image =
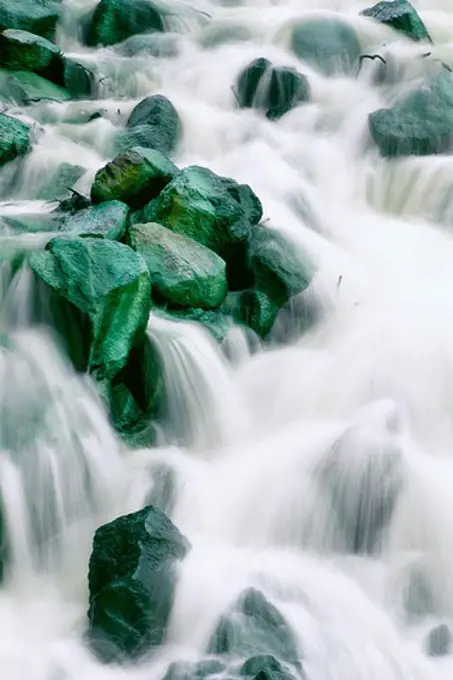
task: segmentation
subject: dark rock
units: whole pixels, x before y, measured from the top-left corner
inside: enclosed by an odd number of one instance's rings
[[[153,148],[157,149],[163,153],[169,155],[175,150],[180,138],[182,130],[182,125],[178,113],[172,103],[165,97],[161,95],[152,95],[141,101],[133,110],[128,120],[126,134],[140,129],[140,145],[149,148]]]
[[[334,18],[316,18],[298,22],[293,28],[291,47],[297,56],[328,76],[353,73],[358,66],[361,49],[355,30],[342,20]]]
[[[452,648],[453,638],[452,634],[448,625],[444,624],[441,624],[437,626],[429,633],[426,644],[427,650],[427,654],[432,657],[436,657],[445,656],[449,654]]]
[[[54,38],[55,30],[60,14],[61,0],[0,0],[0,30],[11,29],[9,28],[27,31],[41,36],[50,40]]]
[[[281,117],[290,110],[302,102],[308,101],[310,92],[307,78],[291,67],[274,67],[270,61],[264,58],[258,58],[246,67],[239,75],[235,90],[238,103],[243,108],[255,108],[262,111],[268,119],[275,120]]]
[[[81,64],[73,60],[66,57],[62,57],[62,72],[58,83],[66,88],[73,98],[79,99],[92,98],[96,96],[98,92],[98,85],[96,77],[94,73]]]
[[[95,534],[89,568],[89,606],[88,615],[90,623],[89,638],[92,646],[103,659],[108,660],[126,659],[131,660],[159,645],[164,641],[173,603],[176,575],[174,569],[176,562],[184,558],[190,548],[189,543],[167,517],[164,513],[151,505],[140,511],[120,517],[98,529]]]
[[[72,232],[76,235],[81,236],[87,236],[105,238],[118,241],[122,240],[126,233],[129,217],[129,209],[127,205],[118,201],[108,201],[76,212],[67,216],[64,221],[61,228],[65,231]]]
[[[13,117],[0,113],[0,167],[18,157],[26,154],[30,149],[31,144],[30,137],[30,127],[23,122]]]
[[[91,189],[91,198],[94,203],[115,200],[121,201],[133,208],[140,208],[157,196],[178,173],[178,168],[165,156],[157,150],[136,147],[116,157],[104,167],[98,171]]]
[[[148,223],[134,226],[130,231],[130,244],[146,261],[151,277],[152,285],[165,300],[183,307],[196,307],[207,309],[216,307],[222,303],[227,292],[226,264],[217,254],[193,240],[183,235],[175,233],[157,224]]]
[[[121,0],[101,0],[90,17],[88,29],[85,36],[86,44],[94,47],[98,45],[107,46],[122,42],[131,36],[142,33],[148,33],[154,31],[165,31],[161,10],[150,0],[130,0],[126,3]]]
[[[269,654],[263,654],[250,657],[242,666],[239,672],[241,676],[251,677],[257,680],[294,680],[294,675],[290,672],[273,656]]]
[[[415,41],[427,41],[432,42],[428,32],[423,22],[413,6],[408,0],[385,0],[378,3],[372,7],[362,11],[361,14],[374,19],[393,28],[394,29],[403,33],[408,37]]]
[[[100,378],[114,376],[125,366],[132,348],[142,342],[147,324],[151,302],[151,283],[145,261],[129,247],[107,239],[59,237],[51,240],[44,251],[33,253],[30,259],[30,265],[36,276],[54,292],[55,323],[68,344],[68,350],[77,368],[94,372]]]
[[[237,323],[244,324],[253,330],[256,334],[262,338],[266,337],[270,331],[275,321],[278,310],[278,306],[263,292],[251,290],[229,293],[222,307],[222,311],[226,314],[230,315]]]

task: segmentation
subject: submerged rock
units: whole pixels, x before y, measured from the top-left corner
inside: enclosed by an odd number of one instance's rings
[[[445,656],[449,654],[452,648],[453,642],[453,636],[448,625],[446,624],[440,624],[431,630],[428,636],[426,644],[428,656],[435,657]]]
[[[133,208],[139,208],[158,195],[179,172],[178,168],[165,156],[157,150],[135,147],[116,157],[104,167],[98,171],[91,189],[91,198],[94,203],[115,200],[121,201]]]
[[[299,58],[308,63],[328,76],[344,74],[351,74],[358,65],[361,52],[360,45],[355,30],[345,22],[336,18],[316,18],[298,22],[293,26],[291,44],[292,49]]]
[[[92,646],[104,660],[133,659],[164,641],[173,603],[176,580],[175,563],[184,558],[190,548],[189,543],[163,512],[152,506],[147,506],[141,511],[120,517],[98,529],[95,534],[89,568],[88,582],[89,586],[89,604],[88,617],[90,622],[89,637]]]
[[[423,22],[412,4],[407,0],[385,0],[378,3],[372,7],[362,11],[361,14],[374,19],[393,28],[394,29],[403,33],[408,37],[415,41],[427,41],[432,42],[428,32]]]
[[[269,120],[276,120],[300,103],[308,101],[310,92],[307,78],[290,67],[276,67],[268,60],[264,58],[258,58],[246,67],[240,74],[237,80],[235,93],[239,104],[243,108],[255,108],[262,111]]]
[[[12,71],[0,69],[0,99],[4,101],[11,101],[19,105],[28,105],[35,102],[46,100],[60,102],[71,100],[71,95],[67,90],[44,78],[39,75],[29,71]]]
[[[36,276],[55,292],[54,304],[55,322],[67,343],[69,351],[78,368],[87,369],[102,377],[113,377],[126,363],[132,348],[143,339],[151,305],[151,283],[145,261],[127,246],[105,239],[60,237],[51,240],[44,251],[33,253],[30,259],[30,265]]]
[[[153,288],[167,301],[185,307],[214,308],[221,304],[227,292],[226,264],[217,254],[184,235],[178,234],[157,224],[150,223],[135,225],[129,232],[131,246],[143,257],[148,266]]]
[[[126,233],[129,217],[129,209],[127,205],[119,201],[108,201],[97,205],[91,206],[76,212],[67,216],[64,221],[61,228],[66,231],[71,232],[79,236],[87,236],[105,238],[118,241],[122,240]]]
[[[170,33],[153,33],[149,34],[141,34],[132,36],[114,47],[119,54],[127,57],[142,56],[152,56],[158,58],[165,58],[177,56],[180,52],[179,41],[180,38],[178,34]]]
[[[163,679],[164,680],[202,680],[221,673],[225,670],[225,665],[216,659],[208,659],[198,662],[177,662],[171,663]]]
[[[128,120],[127,125],[128,130],[133,131],[139,127],[140,131],[141,145],[147,147],[156,149],[169,156],[176,148],[180,138],[182,130],[182,124],[178,113],[170,100],[161,95],[153,95],[141,101],[133,110]]]
[[[79,179],[85,174],[86,170],[84,167],[67,163],[62,163],[51,175],[48,182],[39,192],[37,197],[39,200],[50,201],[61,199],[69,196],[70,190]]]
[[[94,47],[98,45],[110,46],[123,41],[133,35],[155,31],[165,31],[161,10],[150,0],[130,0],[126,3],[121,0],[101,0],[96,7],[88,22],[89,23],[85,38],[87,45]]]
[[[23,122],[13,117],[0,113],[0,167],[18,157],[26,154],[29,150],[31,145],[30,134],[30,127]]]
[[[227,23],[220,23],[211,22],[202,33],[200,39],[201,45],[206,49],[212,49],[221,45],[231,43],[238,43],[252,40],[254,36],[253,32],[247,27],[241,24]]]
[[[369,129],[372,138],[379,148],[381,155],[391,157],[414,155],[427,155],[445,152],[450,146],[453,133],[453,76],[445,69],[440,75],[435,78],[430,87],[426,87],[411,93],[390,108],[377,110],[369,115]]]
[[[0,30],[10,29],[18,29],[30,32],[51,40],[54,38],[55,30],[60,14],[61,4],[61,0],[0,0]]]

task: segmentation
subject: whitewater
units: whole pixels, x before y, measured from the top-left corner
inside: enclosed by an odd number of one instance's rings
[[[77,38],[80,17],[95,4],[90,0],[64,0],[57,42],[66,52],[103,73],[101,101],[64,104],[45,102],[13,113],[44,131],[18,174],[7,168],[0,171],[0,217],[48,212],[52,207],[36,199],[46,179],[63,162],[79,163],[90,170],[75,187],[87,192],[96,171],[108,161],[114,133],[140,99],[156,91],[170,98],[182,118],[185,133],[175,161],[180,168],[196,163],[251,186],[262,201],[266,223],[290,235],[317,267],[312,285],[277,320],[269,346],[264,349],[236,327],[222,350],[202,328],[151,315],[147,331],[161,358],[167,386],[167,411],[158,429],[158,448],[129,450],[116,437],[89,379],[76,374],[46,326],[47,303],[26,266],[15,273],[4,260],[0,264],[0,493],[11,546],[12,573],[0,589],[0,675],[5,680],[161,680],[171,661],[200,659],[218,619],[244,588],[255,585],[280,609],[298,636],[307,680],[440,680],[453,674],[453,656],[431,657],[426,652],[426,637],[436,625],[453,622],[453,155],[383,160],[368,135],[367,115],[423,81],[439,59],[453,67],[453,3],[449,0],[413,1],[436,45],[428,50],[358,15],[373,3],[366,0],[195,0],[193,6],[210,17],[212,26],[237,26],[253,38],[208,48],[202,45],[208,31],[187,12],[179,29],[177,57],[122,57],[112,49],[83,49]],[[193,548],[179,568],[177,591],[166,643],[154,656],[133,667],[103,666],[84,645],[87,603],[87,567],[94,530],[102,523],[147,504],[156,502],[190,541]],[[368,53],[384,55],[393,76],[384,90],[374,84],[380,60],[365,60],[357,77],[326,78],[297,59],[288,48],[288,27],[295,18],[334,12],[354,26]],[[257,56],[301,69],[309,78],[312,100],[273,123],[251,110],[237,110],[231,87],[239,71]],[[16,235],[1,227],[0,248],[43,248],[51,233]],[[64,120],[81,109],[106,112],[82,127]]]

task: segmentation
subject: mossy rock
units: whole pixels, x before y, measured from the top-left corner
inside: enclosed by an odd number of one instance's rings
[[[423,41],[432,42],[426,27],[412,4],[407,0],[388,0],[379,2],[370,8],[363,10],[360,14],[371,18],[396,30],[404,34],[409,38],[417,42]]]
[[[108,46],[117,44],[136,34],[165,30],[162,13],[159,7],[150,0],[130,0],[126,3],[121,0],[100,0],[89,19],[85,39],[87,45],[94,47],[98,45]]]
[[[291,48],[298,57],[326,75],[330,76],[346,74],[352,74],[358,66],[361,53],[360,43],[354,29],[341,19],[333,18],[315,18],[296,23],[292,29]]]
[[[127,205],[119,201],[108,201],[100,204],[89,207],[68,215],[64,220],[61,227],[62,230],[70,232],[78,236],[84,236],[105,238],[117,241],[121,241],[125,236],[128,224],[130,211]]]
[[[0,113],[0,166],[1,166],[19,157],[24,155],[29,151],[31,146],[30,131],[30,127],[23,122],[13,117]]]
[[[0,30],[13,29],[28,31],[53,41],[55,33],[56,26],[60,16],[61,4],[61,0],[0,0]]]

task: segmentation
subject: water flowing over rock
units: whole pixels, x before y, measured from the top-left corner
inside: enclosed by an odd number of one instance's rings
[[[147,147],[154,148],[165,154],[169,155],[174,152],[180,139],[182,131],[182,124],[178,113],[172,103],[165,97],[161,95],[152,95],[139,103],[133,110],[127,122],[127,128],[133,132],[140,131],[141,145]],[[122,143],[126,143],[127,135],[125,139]]]
[[[298,57],[326,75],[351,74],[358,65],[361,50],[357,36],[353,28],[340,19],[326,18],[321,18],[298,22],[292,30],[291,47]]]
[[[29,151],[31,145],[30,134],[30,127],[18,119],[4,114],[0,114],[0,165],[7,163],[25,154]]]
[[[379,2],[374,6],[363,11],[363,15],[374,19],[395,29],[405,34],[414,41],[427,41],[432,42],[427,30],[423,22],[415,9],[408,0],[388,0]]]

